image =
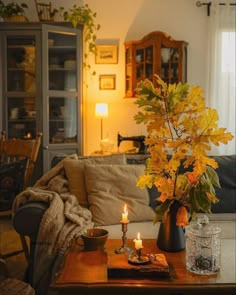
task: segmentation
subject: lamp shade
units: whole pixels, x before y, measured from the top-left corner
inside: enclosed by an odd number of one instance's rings
[[[95,113],[96,117],[102,117],[100,118],[107,117],[108,117],[108,104],[106,103],[96,103],[95,109]]]

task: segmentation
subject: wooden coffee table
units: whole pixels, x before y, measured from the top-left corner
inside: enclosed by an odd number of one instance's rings
[[[50,290],[57,291],[57,294],[62,294],[66,295],[75,294],[79,294],[83,295],[90,294],[104,294],[114,295],[119,294],[137,295],[142,294],[146,295],[175,294],[196,294],[200,295],[205,294],[219,294],[224,295],[235,294],[236,290],[235,253],[235,240],[222,240],[221,259],[221,268],[219,274],[208,276],[204,276],[193,274],[186,269],[185,260],[185,251],[173,253],[165,252],[159,250],[156,245],[156,240],[152,239],[143,240],[143,253],[164,253],[169,267],[169,274],[166,276],[153,275],[147,278],[146,276],[130,277],[117,275],[113,277],[108,276],[109,263],[112,256],[117,255],[116,260],[123,257],[126,254],[115,254],[113,251],[121,245],[121,240],[109,239],[106,245],[106,253],[102,251],[83,251],[82,247],[75,243],[69,251],[62,268],[54,283],[50,286]],[[127,245],[133,247],[133,240],[128,240]]]

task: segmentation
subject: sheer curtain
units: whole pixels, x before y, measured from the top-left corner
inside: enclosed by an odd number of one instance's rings
[[[219,127],[224,127],[235,136],[235,124],[236,126],[235,115],[236,110],[235,107],[236,90],[235,79],[235,42],[236,20],[235,22],[236,14],[236,5],[230,5],[230,3],[235,3],[235,0],[216,0],[212,2],[211,10],[211,14],[209,17],[209,44],[208,61],[209,59],[208,70],[208,102],[211,107],[217,109],[219,116]],[[213,146],[212,154],[217,155],[230,155],[236,153],[235,138],[226,145],[222,144],[218,147]],[[223,1],[226,5],[220,5]]]

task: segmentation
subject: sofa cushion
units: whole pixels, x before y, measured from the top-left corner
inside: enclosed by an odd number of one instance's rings
[[[139,176],[144,173],[145,165],[85,165],[85,176],[86,186],[88,194],[89,208],[92,214],[95,225],[103,225],[116,224],[120,223],[121,217],[125,204],[127,205],[128,211],[128,219],[133,222],[142,221],[153,220],[154,212],[149,205],[149,196],[147,190],[137,187],[136,183]]]
[[[85,164],[122,164],[120,165],[126,164],[126,159],[125,154],[113,154],[115,155],[104,156],[88,157],[84,157],[80,156],[79,155],[78,160],[71,159],[67,159],[63,160],[63,164],[65,169],[66,176],[68,179],[69,188],[70,192],[76,196],[81,206],[84,207],[88,208],[88,201],[86,189],[85,184],[84,174],[84,170]]]
[[[215,213],[236,213],[236,155],[230,155],[228,156],[214,156],[214,158],[217,162],[219,167],[216,170],[217,174],[218,174],[221,187],[220,189],[216,187],[216,194],[220,201],[217,203],[212,205],[212,212]]]

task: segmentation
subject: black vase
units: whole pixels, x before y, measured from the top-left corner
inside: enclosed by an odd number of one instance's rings
[[[156,243],[159,249],[164,251],[171,252],[177,252],[185,249],[185,237],[184,228],[181,226],[177,226],[176,223],[176,217],[178,209],[181,205],[177,202],[173,202],[167,215],[164,221],[165,222],[161,222],[157,238],[157,242]]]

